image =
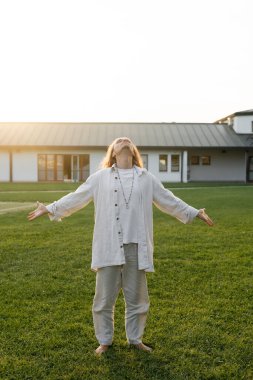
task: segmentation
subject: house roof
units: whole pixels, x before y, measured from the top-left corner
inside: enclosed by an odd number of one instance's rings
[[[82,147],[102,148],[106,147],[116,138],[122,136],[128,136],[139,147],[173,147],[182,148],[199,147],[240,148],[253,146],[253,142],[252,135],[237,135],[231,126],[223,124],[199,123],[64,123],[2,123],[0,125],[0,147],[63,147],[67,148]]]
[[[226,123],[228,119],[230,119],[236,116],[249,116],[253,115],[253,109],[248,109],[250,110],[239,111],[232,114],[226,116],[222,118],[215,121],[215,123]]]
[[[238,116],[249,115],[253,115],[253,109],[251,109],[249,110],[242,111],[236,112],[235,111],[234,116]]]

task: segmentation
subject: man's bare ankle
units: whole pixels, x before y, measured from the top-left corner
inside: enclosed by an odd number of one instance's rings
[[[99,345],[95,351],[96,354],[102,354],[108,350],[109,346],[110,345],[101,345],[103,344]]]
[[[148,352],[152,352],[152,348],[148,346],[141,342],[140,343],[134,344],[132,345],[139,350],[145,351]]]

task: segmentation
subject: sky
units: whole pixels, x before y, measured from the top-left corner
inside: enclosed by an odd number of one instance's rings
[[[253,0],[21,0],[0,0],[0,122],[211,122],[235,112],[253,108],[253,19]]]

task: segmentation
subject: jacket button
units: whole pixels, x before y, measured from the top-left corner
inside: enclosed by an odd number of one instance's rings
[[[118,177],[115,177],[116,180]]]
[[[119,230],[118,234],[122,233],[120,232]]]
[[[121,245],[120,248],[123,248],[123,245]]]
[[[114,191],[117,192],[116,188]]]
[[[117,204],[114,205],[117,206]]]
[[[115,219],[119,220],[119,217],[118,217]]]

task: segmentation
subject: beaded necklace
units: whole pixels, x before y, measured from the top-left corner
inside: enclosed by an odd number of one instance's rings
[[[134,169],[133,167],[133,172],[132,181],[130,194],[128,200],[126,200],[126,198],[123,187],[119,172],[118,168],[117,167],[117,171],[121,186],[124,199],[126,205],[126,209],[129,209],[129,204],[132,194],[134,179]]]

